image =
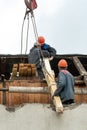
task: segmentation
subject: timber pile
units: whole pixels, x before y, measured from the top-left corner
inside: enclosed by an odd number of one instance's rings
[[[34,64],[22,63],[18,64],[20,65],[16,64],[13,65],[12,74],[11,78],[20,77],[27,77],[36,76],[36,65]]]

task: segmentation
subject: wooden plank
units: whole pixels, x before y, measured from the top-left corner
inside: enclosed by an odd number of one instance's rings
[[[55,80],[55,76],[53,70],[52,71],[49,61],[49,59],[47,58],[42,59],[44,60],[44,66],[42,66],[43,73],[44,73],[46,81],[47,81],[48,86],[50,90],[51,95],[52,97],[57,87],[56,81]],[[62,113],[63,111],[63,106],[61,100],[59,96],[55,96],[53,100],[54,106],[55,104],[56,112]]]
[[[87,95],[87,88],[83,88],[79,87],[76,88],[75,86],[75,94],[83,95]]]
[[[85,69],[78,58],[79,57],[73,57],[73,60],[76,67],[80,74],[80,75],[84,77],[83,79],[86,85],[87,85],[87,73]]]

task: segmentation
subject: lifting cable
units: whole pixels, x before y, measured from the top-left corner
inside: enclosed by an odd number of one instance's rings
[[[29,13],[31,13],[31,17],[34,31],[35,39],[37,43],[38,36],[36,24],[34,15],[33,10],[29,10],[28,12],[26,8],[26,11],[23,21],[22,25],[21,38],[21,53],[22,55],[23,43],[23,35],[24,23],[26,18],[26,14],[27,16],[28,21],[27,30],[26,43],[25,55],[27,52],[28,44],[28,40],[29,26]]]
[[[29,12],[27,15],[27,7],[26,9],[25,16],[24,17],[22,25],[21,36],[21,54],[22,56],[23,44],[23,35],[24,23],[26,18],[26,14],[27,16],[28,21],[27,30],[26,43],[25,55],[26,54],[28,46],[28,38],[29,26]]]
[[[28,39],[29,25],[29,13],[31,13],[31,17],[34,31],[36,43],[37,41],[38,36],[37,29],[35,19],[33,11],[36,7],[37,9],[37,4],[35,0],[28,0],[30,1],[26,0],[25,0],[26,8],[25,16],[24,17],[22,25],[21,38],[21,54],[22,56],[23,42],[23,33],[24,23],[27,15],[28,20],[27,31],[26,41],[26,45],[25,49],[26,47],[25,51],[25,55],[27,53],[28,43]]]
[[[25,19],[25,17],[24,17],[22,25],[21,36],[21,54],[22,54],[23,42],[23,31]]]
[[[27,33],[26,40],[26,44],[25,55],[27,53],[28,43],[28,39],[29,27],[29,12],[27,15],[28,22],[27,25]]]
[[[35,19],[35,17],[32,9],[31,13],[31,17],[33,26],[35,38],[35,39],[37,43],[38,36],[36,24]]]

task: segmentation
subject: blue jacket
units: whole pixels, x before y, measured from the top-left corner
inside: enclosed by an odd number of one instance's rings
[[[72,99],[74,99],[74,77],[73,76],[69,71],[65,70],[61,70],[59,73],[58,78],[57,87],[58,87],[55,92],[54,95],[55,96],[60,96],[60,97],[62,101],[66,101]]]

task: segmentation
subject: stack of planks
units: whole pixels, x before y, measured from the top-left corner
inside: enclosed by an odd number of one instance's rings
[[[16,64],[13,65],[12,74],[12,78],[15,77],[22,77],[27,76],[25,77],[31,76],[35,76],[36,74],[36,65],[34,64],[29,64],[25,63],[27,64],[23,63],[18,64],[20,65]]]

